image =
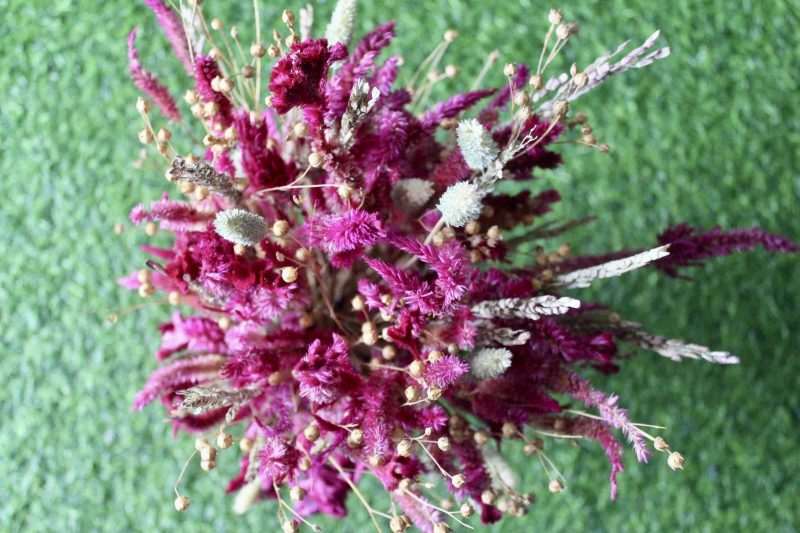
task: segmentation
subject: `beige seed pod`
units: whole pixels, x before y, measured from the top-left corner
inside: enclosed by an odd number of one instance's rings
[[[292,501],[300,501],[304,499],[306,495],[306,491],[302,488],[298,486],[293,486],[290,490],[289,494]]]
[[[314,168],[318,168],[322,166],[324,159],[323,155],[318,152],[313,152],[308,156],[309,165]]]
[[[459,488],[463,487],[466,483],[466,476],[463,474],[458,474],[454,476],[453,476],[451,480],[452,483],[454,487]]]
[[[217,446],[221,449],[227,449],[231,447],[233,443],[233,436],[227,433],[223,432],[217,436],[216,441]]]
[[[189,498],[184,496],[177,496],[174,502],[174,506],[177,511],[181,512],[186,510],[189,506]]]
[[[419,360],[414,360],[408,367],[410,373],[413,377],[417,378],[421,377],[424,372],[426,368],[425,364]]]
[[[551,479],[549,482],[548,486],[548,490],[552,493],[556,494],[561,492],[565,489],[564,488],[563,484],[557,479]]]
[[[684,461],[684,457],[680,453],[676,452],[671,452],[668,457],[668,466],[674,471],[683,469]]]
[[[294,267],[285,267],[281,269],[281,277],[283,281],[287,283],[291,283],[297,280],[298,276],[298,269]]]
[[[409,457],[412,455],[414,446],[414,441],[407,438],[405,438],[397,444],[397,453],[402,457]]]
[[[475,511],[473,506],[469,503],[465,503],[461,505],[460,509],[460,513],[462,517],[467,518],[471,517],[474,513]]]

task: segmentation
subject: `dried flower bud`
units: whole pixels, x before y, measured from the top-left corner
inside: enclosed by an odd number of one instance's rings
[[[259,58],[264,56],[266,52],[265,47],[260,43],[255,43],[251,45],[249,52],[250,51],[251,56]]]
[[[305,438],[312,442],[316,441],[320,435],[320,430],[316,423],[312,423],[307,426],[304,430],[304,434]]]
[[[530,77],[528,82],[530,87],[535,91],[541,90],[544,86],[544,82],[542,76],[538,74],[535,74]]]
[[[508,421],[502,425],[501,431],[504,437],[509,438],[513,438],[519,436],[519,430],[515,423]]]
[[[441,387],[435,385],[431,385],[426,391],[426,395],[428,400],[435,401],[442,397],[443,391]]]
[[[181,512],[185,510],[189,507],[189,501],[188,497],[182,496],[177,496],[174,502],[174,506],[177,511]]]
[[[143,144],[147,144],[151,143],[154,139],[153,135],[149,128],[145,128],[140,131],[138,135],[139,141]]]
[[[301,471],[306,472],[311,468],[312,464],[311,460],[307,457],[306,456],[302,456],[298,461],[298,467]]]
[[[288,283],[292,283],[297,280],[298,276],[298,269],[294,267],[285,267],[281,269],[281,278],[284,282]]]
[[[233,243],[249,246],[254,246],[266,236],[266,223],[263,217],[242,209],[236,208],[216,213],[214,224],[217,233],[226,240]]]
[[[674,471],[683,469],[684,457],[680,453],[676,452],[671,452],[668,457],[668,466]]]
[[[466,483],[466,476],[463,474],[458,474],[454,476],[453,476],[451,480],[452,483],[454,487],[459,488],[463,487]]]
[[[205,461],[215,462],[217,457],[217,449],[209,445],[199,450],[202,460]]]
[[[168,303],[171,305],[175,306],[179,305],[181,300],[181,296],[180,292],[176,291],[171,291],[168,295]]]
[[[419,388],[412,386],[408,386],[404,392],[406,398],[408,402],[414,402],[420,399],[421,394]]]
[[[362,446],[364,441],[364,437],[363,430],[357,428],[350,431],[347,439],[347,443],[350,448],[356,448]]]
[[[449,438],[445,436],[441,437],[437,440],[437,446],[441,451],[446,452],[450,450],[451,446],[451,444]]]
[[[496,497],[496,492],[492,489],[485,489],[481,494],[480,498],[482,503],[486,505],[491,505],[494,501]]]
[[[548,490],[552,493],[556,494],[561,492],[565,489],[564,488],[563,484],[557,479],[551,479],[549,482],[548,486]]]
[[[282,533],[298,533],[300,529],[297,521],[293,520],[287,520],[283,522],[281,527],[282,529]]]
[[[439,361],[443,358],[443,354],[439,351],[437,350],[432,350],[428,355],[427,360],[428,358],[428,362],[433,363]]]
[[[232,324],[232,321],[230,317],[226,316],[221,316],[218,320],[217,322],[219,327],[224,331],[228,330]]]
[[[548,16],[548,20],[551,25],[556,25],[561,24],[563,20],[563,16],[560,10],[556,9],[550,9]]]
[[[445,42],[450,43],[454,42],[456,39],[458,35],[457,31],[450,29],[451,30],[447,30],[444,34],[444,38]]]
[[[295,20],[295,16],[293,12],[290,10],[287,9],[283,10],[281,18],[282,22],[288,26],[292,26]]]
[[[202,460],[201,463],[201,467],[204,471],[208,472],[216,468],[216,461],[214,460]]]
[[[523,91],[519,91],[514,94],[514,104],[521,107],[525,107],[529,105],[530,101],[530,97],[527,92]]]
[[[324,159],[323,155],[317,152],[312,152],[308,158],[309,165],[314,168],[319,168],[323,165]]]
[[[669,448],[669,446],[663,437],[656,437],[653,444],[655,449],[661,452],[666,452]]]
[[[223,78],[219,83],[219,88],[220,92],[227,93],[231,92],[234,87],[234,81],[230,78]]]
[[[146,115],[152,108],[152,106],[149,101],[148,101],[142,97],[137,97],[136,106],[137,111],[142,115]]]
[[[243,437],[239,442],[239,446],[240,450],[246,453],[249,453],[252,449],[254,443],[253,439],[247,437]]]
[[[467,518],[471,517],[474,514],[475,510],[473,506],[472,505],[468,503],[463,503],[460,508],[459,511],[462,517]]]
[[[216,441],[217,446],[221,449],[227,449],[231,447],[233,443],[233,436],[229,434],[222,432],[217,436]]]
[[[255,75],[255,70],[252,66],[248,65],[244,65],[241,70],[241,73],[244,78],[249,79],[253,78]]]
[[[405,531],[411,527],[411,523],[409,519],[404,515],[398,515],[400,516],[393,517],[390,521],[390,530],[394,533],[401,533]]]
[[[464,226],[464,230],[467,235],[475,235],[479,233],[481,228],[480,224],[476,221],[470,221]]]
[[[409,365],[408,369],[410,373],[413,377],[417,378],[421,377],[425,370],[426,366],[422,361],[418,360],[413,360]]]
[[[139,295],[143,298],[147,298],[151,296],[155,293],[155,287],[150,283],[144,283],[139,286],[138,291]]]
[[[444,71],[444,75],[449,78],[451,78],[455,77],[458,73],[458,69],[455,65],[449,64],[445,67]]]
[[[569,110],[569,103],[565,100],[556,100],[553,105],[552,109],[552,113],[553,117],[557,120],[566,116]]]
[[[414,441],[407,438],[405,438],[397,444],[397,453],[402,457],[410,457],[413,451],[414,445]]]
[[[389,344],[382,348],[381,352],[382,356],[385,360],[390,361],[396,357],[397,351],[393,345]]]
[[[487,431],[483,430],[479,430],[474,433],[473,439],[478,446],[482,446],[486,444],[490,439],[490,435]]]
[[[573,80],[572,80],[574,84],[577,88],[581,88],[585,86],[588,82],[588,75],[584,72],[578,72],[573,75]]]
[[[512,63],[506,63],[503,69],[503,74],[507,77],[513,77],[516,73],[516,66]]]
[[[452,529],[447,523],[443,522],[435,522],[434,525],[433,529],[433,533],[451,533]]]
[[[298,486],[293,486],[289,492],[291,501],[300,501],[304,499],[306,495],[306,491],[302,488]]]
[[[274,222],[271,229],[273,234],[277,237],[283,237],[288,233],[289,229],[289,223],[285,220],[278,220]]]

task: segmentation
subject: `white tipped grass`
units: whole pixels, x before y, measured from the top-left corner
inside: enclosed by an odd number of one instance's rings
[[[510,367],[513,354],[506,348],[485,348],[475,352],[470,361],[470,366],[472,374],[477,378],[482,380],[487,379],[493,379],[504,374],[506,370]]]
[[[565,314],[571,309],[576,309],[580,307],[580,301],[567,297],[558,297],[551,295],[544,295],[532,298],[513,298],[485,301],[472,307],[472,311],[475,316],[482,318],[525,318],[537,321],[541,316],[548,316]]]
[[[267,227],[265,219],[259,215],[250,212],[243,209],[235,208],[217,213],[214,224],[217,233],[224,239],[235,244],[247,246],[253,246],[259,243],[267,234]]]
[[[456,132],[457,142],[465,161],[470,168],[474,170],[483,170],[489,167],[497,160],[499,153],[499,148],[493,140],[482,124],[475,119],[470,119],[459,122]]]
[[[664,245],[628,257],[560,275],[554,281],[554,286],[565,288],[586,288],[595,280],[616,277],[628,272],[642,267],[652,262],[669,255],[668,249],[669,245]]]
[[[326,38],[330,45],[338,42],[348,46],[352,38],[356,14],[356,0],[339,0],[334,8],[331,19],[326,31]]]

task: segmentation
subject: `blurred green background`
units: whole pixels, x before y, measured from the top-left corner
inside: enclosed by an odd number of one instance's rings
[[[114,279],[142,265],[144,234],[129,228],[121,237],[110,231],[134,203],[157,197],[166,184],[157,169],[135,170],[139,122],[133,105],[137,94],[127,77],[124,39],[133,25],[139,25],[141,59],[180,95],[188,86],[147,9],[131,0],[1,0],[0,125],[4,140],[0,164],[0,403],[1,418],[0,529],[11,531],[161,531],[277,530],[272,505],[256,507],[245,517],[234,516],[222,491],[238,460],[223,452],[216,472],[189,471],[183,486],[193,505],[180,516],[172,508],[171,486],[193,442],[185,436],[174,440],[158,406],[133,414],[130,400],[155,364],[151,354],[158,343],[154,329],[169,309],[152,307],[122,318],[114,327],[104,321],[107,308],[135,304],[139,298],[116,287]],[[561,5],[568,19],[582,23],[581,35],[566,49],[560,67],[585,63],[629,37],[636,45],[658,27],[674,55],[648,68],[617,78],[577,104],[589,116],[599,138],[613,147],[609,156],[569,147],[566,165],[533,186],[557,186],[565,199],[555,216],[599,215],[598,223],[575,234],[574,248],[593,252],[652,243],[656,232],[674,221],[730,227],[758,225],[799,239],[800,107],[797,100],[797,66],[800,61],[798,2],[613,0]],[[800,483],[800,389],[796,326],[800,294],[798,258],[757,253],[713,261],[688,284],[641,272],[605,282],[591,292],[656,333],[688,339],[741,355],[740,367],[717,367],[702,363],[675,364],[649,353],[623,363],[622,373],[596,381],[605,390],[618,393],[635,420],[670,426],[664,435],[686,458],[686,470],[672,473],[661,458],[646,466],[627,453],[618,502],[608,500],[608,466],[597,445],[550,444],[549,452],[571,484],[563,494],[550,495],[540,468],[520,455],[514,466],[538,500],[524,520],[509,519],[491,531],[793,530],[798,526]],[[358,19],[359,36],[386,19],[397,19],[399,36],[393,49],[402,51],[409,65],[417,64],[448,27],[461,34],[448,58],[461,68],[460,82],[469,85],[487,53],[497,46],[505,61],[536,61],[550,4],[534,1],[379,1],[363,1]],[[250,1],[206,1],[206,13],[239,24],[247,41],[252,19]],[[365,517],[354,500],[351,522],[320,521],[327,531],[366,531]],[[280,9],[296,4],[262,6],[267,28],[278,21]],[[327,23],[331,2],[317,4],[318,28]]]

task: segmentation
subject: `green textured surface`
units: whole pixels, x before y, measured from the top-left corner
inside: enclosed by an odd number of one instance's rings
[[[144,235],[130,230],[119,238],[109,230],[134,203],[157,196],[165,183],[159,172],[135,170],[137,118],[133,105],[136,93],[126,76],[124,39],[133,24],[141,26],[141,59],[180,92],[185,89],[175,66],[149,14],[138,1],[1,0],[0,130],[5,133],[0,165],[0,401],[1,413],[0,530],[274,531],[277,527],[272,506],[258,507],[242,518],[234,516],[221,490],[236,467],[233,454],[223,453],[215,473],[190,472],[183,485],[193,504],[184,515],[172,511],[171,485],[192,441],[184,437],[173,440],[158,406],[133,415],[131,398],[155,364],[151,356],[158,340],[152,328],[169,310],[155,307],[124,318],[113,327],[103,321],[105,308],[136,303],[138,297],[116,288],[113,279],[141,265]],[[668,425],[667,440],[686,457],[686,471],[673,474],[661,459],[649,465],[636,464],[628,451],[617,504],[608,500],[608,467],[598,446],[553,444],[548,448],[571,485],[562,495],[550,495],[538,465],[521,460],[514,465],[539,500],[524,521],[509,520],[491,530],[726,531],[793,530],[800,520],[796,498],[800,491],[800,390],[796,327],[800,297],[798,259],[758,253],[714,261],[689,284],[641,272],[605,283],[591,292],[658,333],[685,338],[739,354],[745,362],[737,369],[698,363],[674,364],[648,353],[624,363],[621,374],[597,381],[604,389],[618,393],[635,420]],[[581,102],[602,141],[614,147],[609,156],[572,148],[566,166],[537,184],[558,186],[565,198],[559,216],[593,213],[601,218],[592,228],[576,233],[575,247],[591,251],[648,244],[667,223],[684,220],[697,225],[747,226],[756,224],[800,239],[797,205],[800,194],[800,114],[796,96],[798,4],[793,2],[668,2],[617,0],[565,7],[566,15],[583,23],[582,33],[561,62],[585,62],[629,37],[638,43],[658,27],[673,50],[672,58],[614,81]],[[548,5],[537,2],[441,2],[366,2],[357,22],[360,35],[380,21],[396,17],[400,35],[396,45],[414,65],[448,26],[458,28],[461,36],[450,59],[460,65],[467,86],[487,51],[498,46],[508,60],[531,60],[537,53]],[[249,25],[249,1],[206,2],[208,11]],[[352,522],[321,521],[328,531],[365,531],[365,517],[353,500]],[[330,2],[319,6],[319,20],[327,21]],[[265,10],[265,20],[276,20],[277,7]]]

